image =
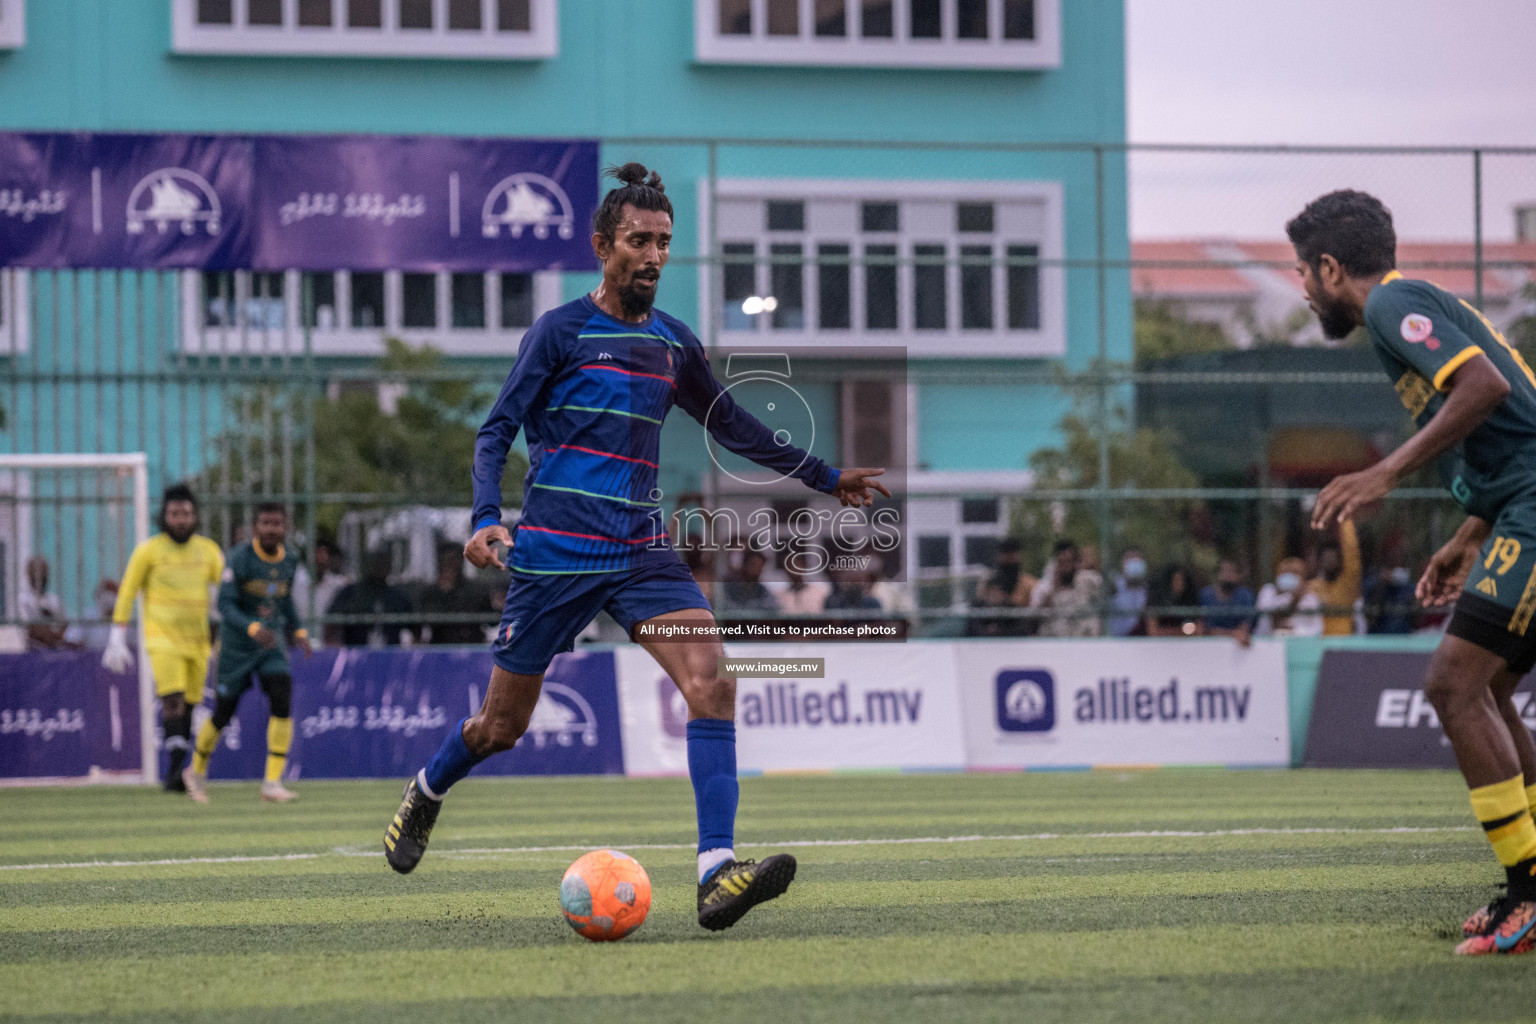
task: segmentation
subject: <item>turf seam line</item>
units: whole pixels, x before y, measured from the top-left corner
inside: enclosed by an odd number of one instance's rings
[[[1081,833],[1040,832],[1031,834],[804,840],[752,843],[753,846],[799,848],[1040,841],[1082,839],[1211,838],[1246,836],[1325,835],[1382,835],[1475,832],[1474,826],[1398,826],[1374,829],[1333,827],[1257,828],[1214,830],[1147,830]],[[0,871],[124,867],[143,867],[309,860],[331,856],[373,858],[382,856],[381,852],[337,848],[325,853],[297,853],[270,855],[155,859],[134,861],[127,860],[38,863],[0,865]],[[448,849],[440,851],[443,855],[503,854],[582,851],[606,847],[587,844]],[[622,844],[625,850],[674,850],[695,849],[695,843]]]

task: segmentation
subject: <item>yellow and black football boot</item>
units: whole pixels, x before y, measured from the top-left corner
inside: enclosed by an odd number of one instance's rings
[[[441,802],[427,797],[418,786],[417,779],[413,777],[406,786],[402,801],[384,835],[383,841],[388,862],[392,869],[401,874],[408,874],[413,870],[423,855],[431,832],[441,807]]]
[[[753,906],[782,895],[794,879],[797,865],[794,857],[785,853],[766,858],[760,864],[751,859],[727,861],[713,872],[698,888],[698,921],[703,928],[717,931],[731,927]]]

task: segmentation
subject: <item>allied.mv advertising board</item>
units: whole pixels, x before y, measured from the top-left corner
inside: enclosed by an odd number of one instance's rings
[[[1246,649],[1229,640],[1178,639],[1136,641],[976,641],[954,647],[966,725],[968,765],[984,770],[1107,765],[1287,765],[1290,759],[1284,648],[1278,641],[1256,641]]]

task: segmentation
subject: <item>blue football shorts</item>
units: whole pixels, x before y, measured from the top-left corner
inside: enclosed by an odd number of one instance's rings
[[[636,624],[665,613],[692,608],[708,609],[710,605],[681,559],[624,572],[538,575],[512,571],[505,607],[492,648],[494,662],[509,673],[543,674],[556,654],[573,650],[576,637],[602,611],[607,611],[628,634]]]

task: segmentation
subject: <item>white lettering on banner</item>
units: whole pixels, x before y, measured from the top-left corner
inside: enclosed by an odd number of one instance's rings
[[[400,219],[414,219],[424,216],[426,211],[425,195],[403,194],[393,201],[387,201],[382,193],[300,193],[297,199],[283,204],[279,209],[279,220],[284,227],[314,217],[331,217],[339,215],[345,218],[361,218],[372,221],[380,221],[387,227]]]
[[[1283,645],[1262,640],[1245,649],[1227,640],[1178,639],[1071,641],[972,641],[954,645],[966,729],[968,765],[987,768],[1069,767],[1117,764],[1205,764],[1284,765],[1289,763],[1289,722]]]
[[[560,747],[569,747],[578,740],[585,746],[592,747],[599,743],[597,717],[590,703],[575,689],[546,679],[530,720],[526,733],[531,739],[536,749],[542,749],[552,742]]]
[[[443,728],[447,723],[446,709],[442,707],[431,707],[423,705],[413,714],[407,714],[403,707],[349,706],[322,707],[314,714],[301,719],[299,726],[302,737],[310,738],[339,730],[354,730],[360,726],[367,731],[384,730],[409,737],[423,730]]]
[[[1379,697],[1375,725],[1379,728],[1425,728],[1440,731],[1441,724],[1436,711],[1422,689],[1383,689]],[[1529,728],[1536,729],[1536,693],[1522,692],[1513,694],[1512,700],[1520,716]]]
[[[1401,689],[1384,689],[1379,696],[1375,725],[1380,728],[1402,727],[1406,725],[1406,713],[1410,691]]]
[[[1422,723],[1431,728],[1436,729],[1440,728],[1440,723],[1436,712],[1422,690],[1417,690],[1411,695],[1407,715],[1407,723],[1411,728]]]
[[[35,197],[29,198],[23,190],[15,189],[0,189],[0,215],[12,218],[18,218],[24,223],[29,223],[37,217],[61,214],[67,207],[67,191],[42,189]]]
[[[964,737],[952,646],[946,643],[915,642],[902,645],[821,644],[809,645],[727,645],[728,658],[824,659],[823,679],[738,679],[736,716],[739,767],[746,771],[808,770],[879,767],[960,768],[965,763]],[[626,647],[615,652],[626,773],[666,774],[686,772],[686,708],[676,688],[644,651]]]
[[[22,734],[31,737],[41,736],[44,741],[51,741],[57,734],[83,732],[85,725],[83,709],[59,709],[56,714],[45,717],[40,708],[0,710],[0,735]]]
[[[207,180],[195,172],[179,167],[166,167],[152,172],[141,179],[130,193],[126,210],[126,227],[129,234],[141,234],[152,223],[162,235],[175,222],[184,236],[194,234],[200,222],[208,235],[220,234],[222,207],[216,192]]]

